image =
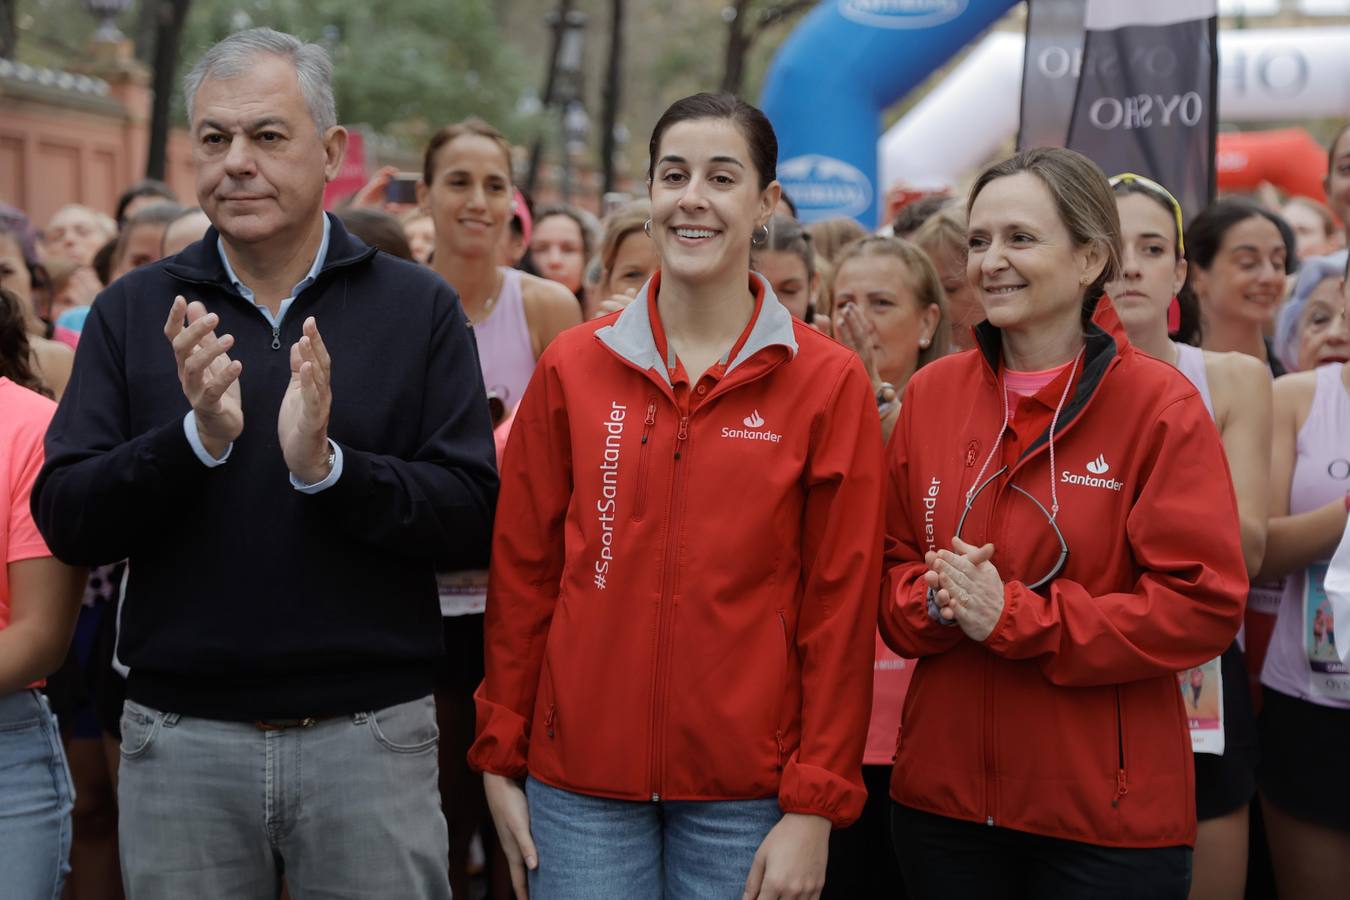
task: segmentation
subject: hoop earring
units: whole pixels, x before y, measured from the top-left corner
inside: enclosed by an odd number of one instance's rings
[[[761,247],[768,243],[769,235],[767,224],[761,224],[752,235],[752,246]]]
[[[651,236],[652,220],[649,218],[644,221],[643,229],[646,234],[650,239]]]

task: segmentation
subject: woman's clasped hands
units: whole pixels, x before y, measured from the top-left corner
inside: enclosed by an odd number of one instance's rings
[[[998,571],[991,561],[995,549],[993,543],[976,547],[953,536],[952,550],[928,551],[924,557],[929,569],[924,578],[935,599],[939,615],[944,624],[955,623],[971,640],[984,641],[992,633],[1002,614],[1004,606],[1004,584]]]

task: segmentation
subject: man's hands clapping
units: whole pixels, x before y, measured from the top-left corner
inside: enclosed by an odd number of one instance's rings
[[[228,352],[235,340],[228,334],[217,337],[214,330],[220,319],[215,313],[208,313],[201,302],[188,303],[182,295],[175,297],[164,331],[173,346],[179,379],[186,397],[194,412],[198,434],[207,452],[214,458],[220,458],[243,430],[243,414],[238,380],[242,369],[242,363],[230,359]]]
[[[331,404],[331,359],[317,328],[316,320],[311,316],[303,322],[301,339],[292,346],[290,352],[291,379],[283,399],[278,417],[278,436],[285,460],[291,473],[304,484],[315,484],[326,478],[330,471],[328,460],[330,453],[327,433]]]
[[[243,364],[227,354],[234,345],[233,335],[215,335],[220,316],[208,312],[202,303],[177,296],[163,331],[173,347],[179,379],[185,396],[194,412],[198,435],[204,448],[214,458],[221,458],[242,432],[244,423],[239,382]],[[331,358],[312,316],[303,322],[301,338],[290,349],[291,378],[278,413],[277,432],[284,459],[290,472],[303,484],[317,484],[330,474],[328,431],[331,403]]]

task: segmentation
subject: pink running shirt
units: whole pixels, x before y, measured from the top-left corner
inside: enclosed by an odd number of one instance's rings
[[[22,560],[52,556],[31,517],[29,502],[31,489],[44,460],[43,436],[56,408],[55,402],[0,376],[0,514],[0,553],[5,565],[0,568],[0,630],[8,626],[10,618],[10,591],[8,579],[8,564]]]

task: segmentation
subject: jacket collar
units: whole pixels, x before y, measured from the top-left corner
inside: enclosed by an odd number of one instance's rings
[[[1104,295],[1094,306],[1092,316],[1085,329],[1085,348],[1082,371],[1072,395],[1059,416],[1060,423],[1056,436],[1062,434],[1087,406],[1095,394],[1109,368],[1130,349],[1123,327],[1109,299]],[[1002,331],[985,320],[975,327],[976,340],[985,365],[986,378],[1002,390],[999,374],[1002,364]],[[1049,443],[1049,428],[1022,452],[1020,463]]]
[[[614,322],[597,330],[596,337],[616,354],[640,370],[654,370],[662,381],[669,386],[670,380],[665,361],[661,357],[654,339],[648,305],[649,290],[659,283],[659,272],[648,281],[630,304],[622,311]],[[727,374],[763,349],[773,346],[784,346],[793,357],[798,349],[791,315],[775,296],[767,280],[752,271],[749,278],[757,280],[765,295],[760,312],[739,352],[727,365]]]
[[[180,280],[197,283],[211,283],[232,290],[232,281],[223,263],[219,249],[219,233],[213,224],[201,240],[188,246],[165,264],[164,269],[169,275]],[[332,269],[364,261],[372,257],[376,251],[349,233],[337,217],[326,212],[329,230],[327,254],[317,275],[321,276]]]

